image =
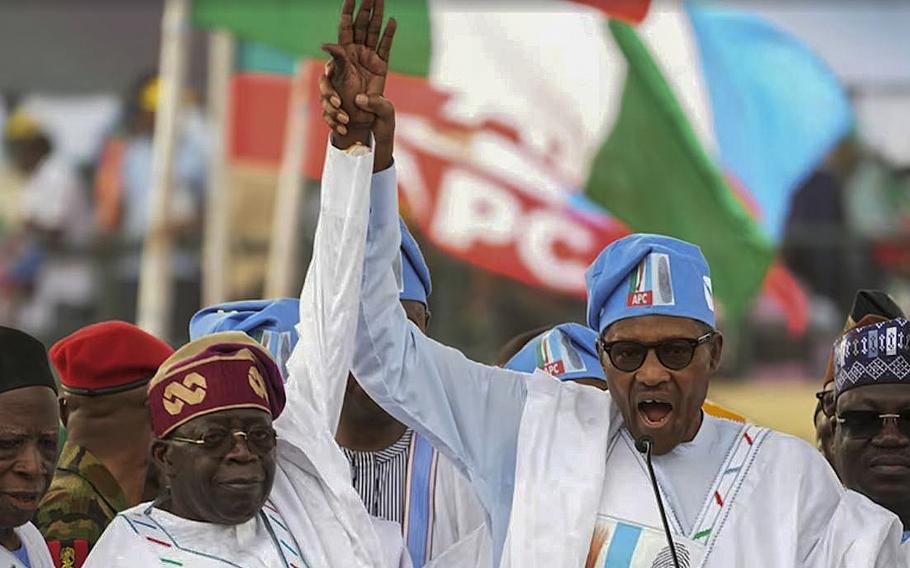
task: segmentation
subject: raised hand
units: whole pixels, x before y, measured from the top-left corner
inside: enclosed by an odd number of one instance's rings
[[[321,47],[332,56],[332,62],[328,69],[330,82],[337,95],[335,101],[341,103],[336,107],[345,111],[345,135],[336,129],[340,135],[350,137],[368,135],[375,119],[375,114],[357,105],[354,99],[359,93],[371,97],[382,96],[388,69],[388,60],[397,24],[393,17],[382,31],[384,0],[363,0],[355,20],[354,11],[355,0],[344,0],[338,31],[338,44],[325,44]]]
[[[359,108],[372,114],[375,119],[372,125],[372,130],[375,141],[374,156],[374,172],[382,171],[392,164],[395,122],[395,108],[389,100],[380,95],[357,94],[354,102]],[[337,148],[346,149],[355,142],[368,144],[370,129],[363,132],[349,131],[347,126],[350,122],[349,116],[341,107],[341,100],[329,78],[332,74],[333,62],[329,61],[326,66],[326,72],[320,77],[319,86],[323,118],[332,131],[332,142]]]

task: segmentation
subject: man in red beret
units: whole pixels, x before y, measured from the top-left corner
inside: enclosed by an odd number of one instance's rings
[[[174,351],[167,344],[129,323],[111,321],[90,325],[61,340],[50,349],[50,358],[59,375],[63,392],[59,399],[61,421],[67,429],[68,439],[62,450],[50,488],[39,506],[35,522],[47,541],[56,566],[81,567],[91,548],[117,513],[154,496],[157,486],[149,460],[149,450],[152,438],[146,386],[158,368]]]

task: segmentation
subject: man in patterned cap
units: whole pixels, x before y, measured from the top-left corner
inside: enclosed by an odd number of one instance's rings
[[[834,350],[834,381],[835,409],[831,447],[832,459],[839,476],[845,486],[861,493],[898,515],[903,525],[903,541],[910,554],[910,546],[905,544],[910,537],[910,420],[910,324],[904,317],[855,327],[848,331],[836,342]]]
[[[470,476],[490,520],[494,565],[527,567],[664,566],[671,551],[679,551],[680,566],[763,568],[899,565],[900,523],[894,515],[841,486],[823,458],[807,443],[763,428],[711,417],[702,412],[709,378],[720,362],[723,340],[715,325],[713,290],[707,263],[697,246],[664,236],[636,234],[619,240],[602,251],[587,273],[588,324],[598,335],[598,352],[609,386],[608,392],[554,379],[540,371],[530,374],[473,363],[458,351],[432,341],[410,323],[394,301],[400,288],[397,265],[400,235],[395,167],[391,159],[395,108],[381,96],[388,50],[381,40],[375,49],[368,38],[351,56],[333,53],[342,76],[333,78],[334,93],[323,92],[322,107],[339,151],[327,153],[325,170],[341,170],[325,194],[352,194],[350,211],[368,210],[365,231],[362,216],[352,214],[351,233],[367,234],[363,272],[341,273],[336,290],[361,286],[353,371],[360,384],[388,413],[426,437]],[[651,437],[659,492],[669,511],[668,528],[677,546],[667,544],[645,463],[636,448],[648,446],[643,437]],[[375,140],[373,173],[344,158],[370,145]],[[342,296],[337,292],[321,301],[331,304]],[[349,250],[337,247],[336,257]]]
[[[146,387],[158,368],[174,351],[169,345],[127,322],[109,321],[87,326],[60,340],[50,349],[50,357],[59,374],[63,393],[59,400],[61,420],[67,430],[68,437],[59,459],[51,486],[39,507],[35,522],[47,541],[56,565],[77,568],[83,564],[90,550],[117,513],[155,496],[157,485],[153,468],[149,468],[149,451],[152,437]]]
[[[209,335],[184,345],[163,363],[147,387],[154,435],[152,454],[166,489],[155,502],[141,504],[118,514],[90,554],[85,566],[110,568],[173,565],[194,566],[294,567],[317,566],[389,567],[406,565],[396,526],[371,525],[355,495],[342,491],[347,486],[343,458],[323,430],[317,429],[299,389],[290,388],[287,401],[281,374],[267,349],[244,333],[228,332]]]
[[[237,331],[245,333],[266,347],[276,362],[284,380],[288,381],[287,362],[298,341],[297,325],[300,320],[300,309],[299,300],[291,298],[281,298],[274,300],[248,300],[223,303],[201,309],[191,318],[189,326],[190,339],[194,340],[206,335],[227,331]]]
[[[413,564],[418,567],[445,553],[457,543],[483,526],[484,515],[473,490],[462,474],[445,457],[441,458],[431,444],[391,416],[372,400],[349,373],[335,438],[351,465],[353,484],[368,512],[374,517],[399,523]],[[298,343],[297,325],[300,320],[301,303],[297,299],[286,299],[230,302],[201,309],[190,321],[190,335],[193,340],[211,332],[242,331],[266,345],[280,366],[286,367],[291,352]],[[425,332],[429,318],[428,297],[431,291],[430,273],[416,241],[402,222],[401,266],[402,284],[399,300],[409,320]],[[296,361],[304,367],[319,367],[317,353],[302,348]],[[315,304],[304,304],[302,309],[311,314],[318,308]],[[316,249],[312,266],[316,266],[324,251]],[[329,188],[334,182],[328,173],[323,179]],[[285,371],[285,381],[297,379]],[[329,380],[325,375],[319,374],[317,380]],[[329,243],[332,239],[320,239],[319,244]],[[423,499],[430,493],[434,499]]]
[[[15,568],[51,568],[53,564],[46,545],[39,531],[30,523],[41,499],[50,484],[57,454],[58,430],[58,415],[55,382],[49,366],[44,346],[36,339],[19,330],[0,326],[0,566]]]
[[[823,383],[823,389],[816,393],[817,403],[813,417],[814,424],[816,429],[816,443],[823,454],[832,466],[837,469],[831,446],[834,430],[835,399],[834,384],[834,362],[833,349],[829,357]],[[855,296],[853,305],[844,326],[843,334],[857,327],[905,316],[903,312],[887,293],[877,290],[859,290]]]

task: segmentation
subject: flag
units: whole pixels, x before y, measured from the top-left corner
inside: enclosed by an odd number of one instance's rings
[[[691,2],[686,8],[692,25],[692,39],[698,48],[703,79],[709,93],[717,141],[719,164],[736,177],[754,198],[763,230],[777,243],[781,238],[793,193],[852,127],[854,123],[853,110],[847,94],[830,69],[803,43],[755,15],[733,9]]]
[[[717,149],[706,89],[689,90],[679,66],[697,60],[691,43],[681,56],[665,46],[681,46],[678,29],[660,38],[646,31],[669,18],[646,2],[601,0],[500,3],[447,0],[400,2],[388,0],[385,12],[399,20],[387,90],[399,113],[395,153],[403,201],[425,234],[440,248],[476,264],[531,284],[582,295],[584,269],[606,244],[631,230],[662,233],[700,244],[712,267],[716,296],[731,315],[741,314],[760,287],[773,257],[772,243],[735,193],[714,159]],[[315,6],[277,0],[245,3],[222,0],[198,0],[193,4],[196,23],[229,29],[242,39],[261,41],[301,57],[323,57],[317,46],[334,40],[340,3]],[[319,175],[327,130],[316,119],[305,165],[310,175]],[[637,27],[610,15],[634,21],[645,18]]]

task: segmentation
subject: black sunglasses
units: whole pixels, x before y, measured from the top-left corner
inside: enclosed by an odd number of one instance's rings
[[[814,415],[817,415],[819,411],[822,411],[826,417],[830,418],[834,416],[835,412],[836,400],[835,394],[833,389],[828,389],[814,393],[818,401]]]
[[[708,342],[716,335],[716,331],[710,331],[697,338],[674,338],[652,343],[644,343],[627,340],[621,340],[609,342],[601,342],[602,351],[607,354],[613,366],[622,372],[632,372],[641,367],[651,349],[655,350],[659,362],[665,367],[671,370],[680,370],[688,366],[692,360],[697,347]]]
[[[836,417],[836,421],[843,427],[848,437],[859,439],[867,439],[875,437],[883,429],[886,422],[893,421],[904,436],[910,437],[910,410],[904,410],[899,413],[887,413],[883,414],[876,411],[844,411]]]

